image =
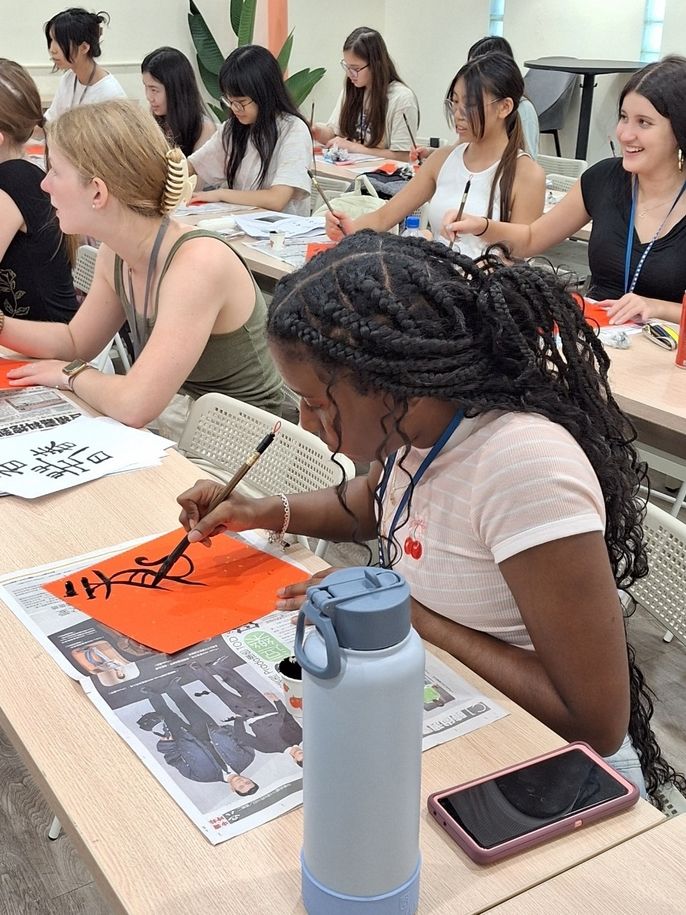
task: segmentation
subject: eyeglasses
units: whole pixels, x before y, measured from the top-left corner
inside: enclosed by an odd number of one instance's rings
[[[249,100],[242,102],[232,100],[225,97],[220,97],[220,106],[226,110],[230,110],[237,114],[241,114],[245,112],[246,108],[250,105],[255,104],[254,100]]]
[[[457,112],[462,114],[465,118],[470,119],[473,114],[478,111],[478,105],[464,105],[453,98],[449,97],[444,100],[444,108],[447,117],[453,116]],[[484,107],[494,104],[502,100],[501,98],[496,98],[484,103]]]
[[[367,69],[369,65],[360,66],[356,66],[348,65],[345,60],[341,60],[340,63],[342,69],[349,75],[353,77],[357,77],[362,70]]]

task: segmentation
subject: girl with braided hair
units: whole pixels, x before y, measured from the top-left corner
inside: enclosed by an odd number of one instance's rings
[[[423,637],[448,651],[565,738],[586,740],[644,790],[643,771],[649,792],[674,774],[663,760],[649,725],[651,705],[627,643],[617,591],[646,574],[638,490],[644,471],[632,446],[633,429],[612,398],[607,379],[609,360],[593,332],[553,277],[529,266],[507,266],[494,257],[477,263],[432,241],[366,232],[351,236],[280,282],[269,310],[268,335],[273,356],[287,383],[301,396],[301,425],[322,437],[332,450],[372,464],[369,472],[341,489],[252,500],[236,494],[208,514],[218,484],[203,480],[178,498],[190,541],[202,541],[224,529],[283,529],[329,540],[366,540],[378,536],[382,563],[403,573],[413,592],[413,623]],[[279,608],[297,608],[305,588],[297,584],[280,592]]]
[[[524,137],[518,111],[524,88],[523,78],[514,60],[503,53],[489,53],[469,61],[457,73],[451,82],[445,100],[446,118],[459,135],[458,143],[435,150],[423,163],[408,184],[383,206],[373,212],[352,220],[343,213],[327,214],[326,229],[333,241],[364,228],[387,231],[428,202],[428,222],[435,239],[440,241],[445,211],[464,199],[470,211],[508,222],[530,224],[543,213],[545,182],[543,170],[524,150]],[[477,232],[460,238],[460,250],[472,257],[479,256],[487,245]]]
[[[64,232],[92,236],[101,240],[92,287],[75,316],[67,325],[0,317],[0,343],[39,360],[10,371],[11,385],[43,385],[68,388],[97,410],[130,426],[143,426],[157,420],[158,429],[177,439],[193,398],[215,390],[279,413],[283,386],[268,353],[265,334],[266,307],[249,271],[221,236],[188,228],[169,216],[181,200],[191,192],[182,151],[170,148],[151,114],[132,102],[119,100],[70,110],[48,127],[51,168],[43,181]],[[136,360],[127,375],[105,375],[89,364],[127,321],[130,326]]]

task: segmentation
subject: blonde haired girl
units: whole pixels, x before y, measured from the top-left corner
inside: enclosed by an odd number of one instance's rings
[[[100,412],[133,426],[145,426],[163,413],[178,391],[186,395],[182,409],[187,410],[191,398],[216,390],[279,413],[282,399],[281,382],[267,351],[264,332],[266,314],[264,304],[248,270],[222,238],[211,233],[191,230],[169,216],[186,192],[185,160],[180,150],[170,148],[151,115],[132,102],[119,100],[69,111],[49,128],[51,168],[44,180],[63,230],[102,239],[91,289],[75,318],[65,328],[7,319],[0,329],[0,344],[42,360],[12,371],[12,385],[41,384],[68,388]],[[128,319],[137,358],[126,376],[103,375],[87,364]],[[177,437],[185,415],[176,413],[173,427],[160,418],[159,428]]]

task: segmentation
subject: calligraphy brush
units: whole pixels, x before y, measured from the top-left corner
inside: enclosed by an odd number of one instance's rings
[[[315,188],[322,199],[326,207],[336,221],[338,226],[344,234],[346,234],[340,222],[320,184],[317,176],[311,169],[307,169],[307,172]]]
[[[271,432],[264,437],[229,481],[216,495],[211,501],[208,507],[207,514],[214,510],[217,506],[228,498],[235,488],[273,441],[281,426],[281,422],[277,421]],[[169,572],[173,566],[183,554],[189,545],[188,535],[185,535],[179,543],[163,562],[154,577],[151,587],[155,587]]]
[[[466,182],[456,218],[455,222],[459,222],[462,217],[471,185],[471,176]],[[452,251],[456,239],[454,237],[450,244],[450,248]]]
[[[417,144],[408,120],[406,115],[403,111],[402,117],[409,135],[413,147],[418,148]],[[417,160],[417,164],[419,165],[423,164],[421,158],[418,156]]]

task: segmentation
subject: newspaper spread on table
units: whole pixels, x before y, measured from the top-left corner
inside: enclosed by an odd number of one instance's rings
[[[82,411],[70,400],[64,396],[56,389],[43,386],[33,386],[29,387],[0,389],[0,437],[8,437],[43,430],[56,428],[82,415]]]
[[[36,638],[66,674],[80,682],[88,697],[212,844],[217,844],[270,820],[302,803],[302,733],[300,723],[284,707],[276,663],[292,653],[295,628],[290,613],[273,612],[248,624],[173,655],[156,652],[99,623],[41,588],[42,584],[143,542],[137,541],[0,577],[0,597]],[[424,710],[423,749],[427,749],[477,729],[508,714],[433,655],[427,652]],[[249,533],[245,538],[253,545],[286,559],[279,546],[268,547],[263,539]]]

